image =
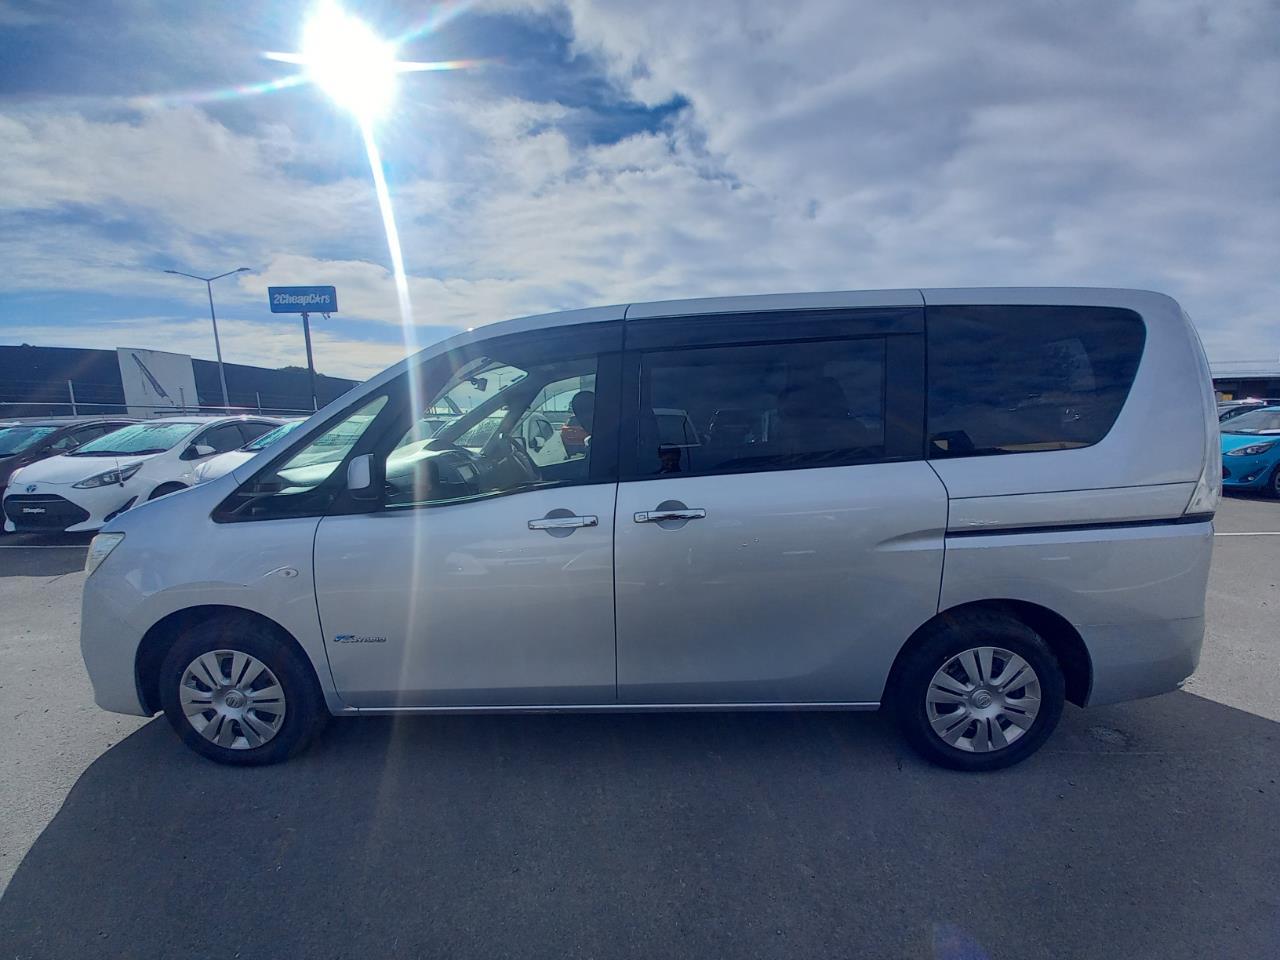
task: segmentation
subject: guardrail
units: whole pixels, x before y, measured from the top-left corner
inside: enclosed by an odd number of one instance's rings
[[[56,382],[6,378],[0,385],[0,417],[66,416],[111,414],[126,415],[128,410],[145,411],[152,417],[177,415],[257,413],[267,415],[308,415],[315,410],[297,404],[302,399],[296,395],[268,394],[255,390],[250,403],[248,392],[242,391],[237,398],[241,403],[229,405],[190,403],[181,391],[167,403],[143,404],[125,402],[120,385],[68,379],[60,384]]]

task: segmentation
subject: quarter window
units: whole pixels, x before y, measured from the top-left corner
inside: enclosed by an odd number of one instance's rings
[[[1132,384],[1144,346],[1145,328],[1138,314],[1123,309],[1061,306],[947,306],[929,308],[927,323],[929,456],[939,458],[1058,450],[1084,447],[1100,441],[1113,426]]]
[[[885,457],[885,338],[874,338],[709,347],[648,353],[641,358],[637,473],[642,476],[721,473],[835,465],[875,461]]]

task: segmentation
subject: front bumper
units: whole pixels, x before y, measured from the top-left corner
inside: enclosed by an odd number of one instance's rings
[[[82,600],[80,638],[82,655],[98,707],[113,712],[142,716],[151,716],[143,705],[138,688],[135,667],[137,650],[142,635],[137,625],[131,621],[123,601],[134,595],[131,590],[123,589],[108,567],[118,557],[108,556],[101,566],[86,579]]]
[[[101,488],[77,489],[68,484],[39,483],[26,486],[9,487],[3,501],[6,529],[12,532],[94,532],[115,515],[133,505],[137,497],[136,491],[129,486],[114,484]]]
[[[15,532],[61,532],[83,524],[91,518],[89,512],[61,496],[54,494],[17,494],[4,497],[3,507],[6,519]]]
[[[1223,456],[1222,461],[1222,481],[1224,488],[1245,489],[1254,489],[1266,486],[1276,465],[1275,459],[1267,456],[1247,457]]]

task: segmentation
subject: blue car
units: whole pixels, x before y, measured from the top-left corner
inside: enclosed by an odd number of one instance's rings
[[[1220,437],[1223,466],[1222,474],[1224,489],[1264,491],[1280,499],[1280,406],[1269,406],[1242,414],[1222,424]]]

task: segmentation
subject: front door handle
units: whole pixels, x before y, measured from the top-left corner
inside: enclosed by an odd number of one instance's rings
[[[683,508],[679,509],[659,509],[652,511],[635,512],[633,518],[635,523],[652,523],[666,521],[685,521],[706,518],[706,510],[702,508]]]
[[[584,516],[562,516],[542,518],[528,521],[528,530],[564,530],[598,526],[598,517],[594,515]]]

